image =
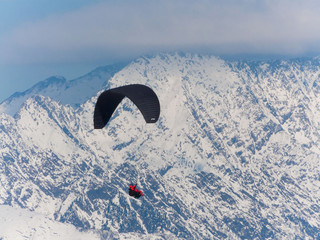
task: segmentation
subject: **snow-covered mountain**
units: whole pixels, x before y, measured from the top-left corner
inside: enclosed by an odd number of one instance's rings
[[[99,231],[102,236],[112,233],[114,238],[165,239],[320,239],[320,206],[318,197],[320,193],[320,144],[320,59],[311,59],[278,61],[229,61],[209,56],[173,54],[164,54],[151,57],[142,57],[109,75],[93,71],[90,76],[100,75],[102,86],[91,91],[80,100],[62,101],[49,94],[52,84],[37,89],[27,90],[21,107],[15,115],[2,113],[0,117],[0,204],[25,208],[61,222],[72,224],[80,229]],[[108,126],[101,130],[93,130],[93,109],[98,95],[102,90],[132,83],[149,85],[158,95],[161,106],[160,120],[155,124],[146,124],[138,110],[129,100],[125,99]],[[145,195],[138,200],[128,197],[127,190],[130,182],[137,182]],[[11,114],[10,103],[22,101],[20,96],[13,96],[2,104]],[[64,94],[66,82],[60,85],[55,84],[55,97]],[[71,86],[67,95],[73,97],[78,90]],[[91,79],[88,75],[83,86],[91,86]]]

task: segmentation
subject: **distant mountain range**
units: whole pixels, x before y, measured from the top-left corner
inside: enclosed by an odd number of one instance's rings
[[[225,60],[211,56],[173,53],[140,58],[128,64],[101,67],[78,79],[67,81],[62,77],[52,77],[21,93],[16,93],[0,104],[0,204],[16,208],[24,208],[61,223],[72,224],[80,230],[90,231],[103,237],[110,236],[115,239],[308,239],[320,239],[320,171],[319,167],[320,151],[320,58],[284,60]],[[141,114],[134,104],[125,99],[114,115],[107,127],[101,130],[93,130],[93,109],[98,96],[103,90],[133,83],[143,84],[152,88],[159,97],[161,108],[160,120],[155,124],[146,124]],[[143,197],[137,200],[127,194],[129,183],[137,183],[144,193]],[[10,236],[0,232],[0,239]]]
[[[36,95],[41,95],[49,97],[54,100],[64,105],[69,104],[75,108],[86,101],[91,97],[96,95],[98,91],[106,87],[109,79],[117,72],[121,70],[125,65],[125,63],[121,63],[98,68],[91,72],[77,79],[71,81],[67,81],[64,77],[58,76],[52,76],[47,79],[36,84],[29,89],[23,92],[17,92],[4,101],[0,105],[0,112],[6,113],[10,115],[14,115],[21,107],[24,102],[29,98]]]

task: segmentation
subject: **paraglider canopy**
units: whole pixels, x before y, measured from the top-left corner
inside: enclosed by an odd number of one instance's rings
[[[94,129],[101,129],[106,126],[115,110],[122,100],[126,97],[130,99],[138,108],[142,114],[144,118],[147,123],[154,123],[158,120],[160,113],[160,104],[157,96],[152,89],[144,85],[138,84],[132,84],[104,91],[98,98],[97,102],[95,106],[94,115]]]

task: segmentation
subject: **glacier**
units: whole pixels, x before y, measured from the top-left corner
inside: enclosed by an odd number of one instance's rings
[[[15,94],[0,104],[0,204],[25,209],[62,223],[71,224],[80,230],[96,231],[102,236],[110,236],[117,239],[320,239],[320,207],[318,197],[320,193],[320,174],[319,167],[320,145],[320,62],[319,58],[263,60],[229,60],[212,56],[193,54],[169,53],[141,57],[125,65],[98,68],[86,76],[70,82],[61,77],[54,77],[41,82],[23,93]],[[146,124],[138,109],[127,98],[123,101],[106,128],[99,130],[93,130],[93,112],[95,103],[100,93],[106,89],[134,83],[145,84],[152,88],[159,97],[161,108],[160,120],[155,124]],[[138,200],[129,197],[127,193],[129,183],[137,183],[145,195]]]

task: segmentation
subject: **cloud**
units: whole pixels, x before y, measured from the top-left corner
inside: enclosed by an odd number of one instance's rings
[[[129,57],[153,51],[192,50],[210,51],[219,54],[257,53],[274,54],[297,54],[320,50],[320,2],[316,0],[207,0],[192,1],[188,0],[164,1],[148,0],[121,0],[104,2],[59,15],[53,15],[40,21],[26,23],[15,29],[10,33],[0,38],[1,63],[71,62],[96,61],[105,59]]]

